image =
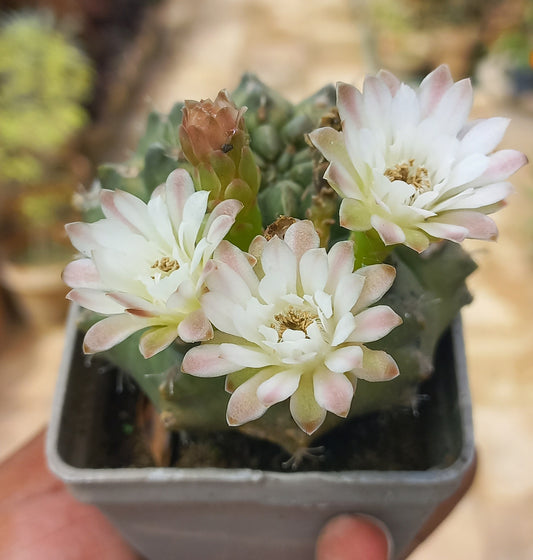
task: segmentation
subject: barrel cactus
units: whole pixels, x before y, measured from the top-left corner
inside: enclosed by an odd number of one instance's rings
[[[492,153],[507,124],[501,118],[465,124],[471,95],[468,81],[455,84],[445,66],[428,75],[417,92],[386,72],[368,80],[362,93],[344,84],[326,87],[295,106],[251,75],[245,75],[233,95],[223,91],[214,100],[179,102],[168,115],[150,114],[145,135],[128,163],[101,166],[101,219],[91,223],[69,225],[69,235],[83,257],[67,266],[64,278],[72,288],[69,297],[94,313],[83,314],[86,353],[99,352],[131,374],[153,402],[169,430],[196,432],[235,430],[276,443],[294,455],[345,419],[380,410],[413,405],[419,385],[432,374],[433,355],[440,336],[470,297],[464,280],[476,266],[458,243],[465,237],[493,238],[495,231],[488,214],[497,209],[510,189],[503,181],[526,161],[523,155],[511,149]]]

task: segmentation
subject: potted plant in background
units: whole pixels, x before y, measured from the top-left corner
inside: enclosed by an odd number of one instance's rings
[[[60,26],[50,13],[29,11],[4,15],[0,27],[0,78],[2,85],[0,97],[0,183],[2,202],[2,280],[12,294],[23,316],[36,326],[64,318],[64,307],[61,302],[65,293],[60,280],[60,271],[73,255],[61,225],[67,220],[76,219],[71,200],[79,181],[87,179],[91,167],[76,145],[79,133],[89,120],[84,105],[91,91],[92,71],[90,61],[75,43],[71,33]],[[45,310],[39,311],[41,305],[46,305]]]
[[[447,66],[440,66],[415,90],[385,71],[367,79],[362,93],[347,84],[326,87],[295,107],[249,74],[230,97],[223,91],[212,101],[178,103],[166,117],[153,112],[135,155],[126,164],[101,166],[101,193],[91,190],[84,201],[90,223],[71,223],[66,230],[81,255],[64,269],[70,299],[86,309],[72,308],[66,351],[47,443],[50,464],[80,498],[98,504],[137,549],[149,558],[174,558],[178,549],[185,558],[246,558],[260,550],[263,557],[310,558],[315,534],[328,517],[343,511],[363,511],[383,519],[391,529],[399,558],[406,554],[434,511],[458,489],[475,461],[468,392],[458,312],[471,299],[463,281],[476,266],[459,244],[464,238],[495,239],[498,230],[488,215],[502,206],[512,186],[505,180],[527,160],[516,150],[495,150],[509,122],[499,118],[467,122],[473,94],[469,80],[454,83]],[[86,366],[106,373],[89,376]],[[81,352],[96,356],[88,362]]]

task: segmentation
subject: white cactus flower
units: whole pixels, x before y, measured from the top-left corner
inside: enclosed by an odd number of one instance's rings
[[[189,350],[182,363],[183,372],[202,377],[228,375],[225,388],[232,393],[228,404],[227,420],[230,425],[239,425],[258,418],[272,405],[289,398],[291,414],[300,428],[310,435],[322,424],[328,411],[343,417],[348,414],[358,378],[373,381],[389,380],[398,375],[397,365],[388,353],[367,349],[363,343],[379,340],[402,321],[388,306],[379,305],[366,308],[381,298],[391,285],[395,276],[394,268],[387,265],[374,265],[354,271],[353,243],[349,241],[336,243],[328,253],[319,246],[319,238],[310,221],[299,221],[288,227],[283,240],[276,236],[267,241],[264,237],[256,237],[247,255],[225,241],[220,244],[208,266],[206,281],[208,292],[200,298],[204,311],[217,330],[213,339]]]
[[[140,350],[144,357],[150,357],[167,347],[179,336],[185,343],[210,339],[213,335],[212,326],[201,309],[199,298],[203,289],[203,271],[215,249],[230,229],[243,204],[234,200],[226,200],[219,204],[210,215],[206,216],[208,191],[195,191],[191,177],[184,169],[177,169],[170,174],[165,184],[156,189],[147,204],[131,194],[118,190],[114,191],[102,190],[101,205],[105,218],[95,223],[72,223],[67,225],[67,232],[73,244],[84,257],[68,264],[63,275],[64,280],[72,289],[67,297],[86,308],[109,316],[98,322],[87,331],[84,341],[84,352],[91,353],[106,350],[117,344],[138,330],[149,327],[140,339]]]
[[[448,67],[443,65],[427,76],[416,90],[401,82],[389,72],[381,71],[377,76],[366,78],[362,93],[352,86],[342,83],[337,85],[337,103],[343,131],[326,128],[316,129],[309,137],[330,163],[324,177],[343,199],[340,210],[340,224],[353,231],[376,230],[385,245],[404,244],[420,252],[434,239],[445,239],[460,242],[466,238],[493,239],[498,235],[496,225],[487,215],[501,207],[513,187],[505,180],[528,161],[525,155],[515,150],[493,151],[500,142],[509,123],[506,118],[490,118],[467,122],[473,99],[471,83],[467,79],[454,83]]]

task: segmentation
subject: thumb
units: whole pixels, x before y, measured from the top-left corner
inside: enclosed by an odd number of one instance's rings
[[[382,522],[372,517],[359,515],[340,515],[330,520],[321,531],[318,538],[316,548],[316,560],[388,560],[392,555],[392,539],[388,530]]]

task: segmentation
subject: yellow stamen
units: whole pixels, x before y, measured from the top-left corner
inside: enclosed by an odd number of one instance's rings
[[[318,319],[317,315],[308,311],[300,310],[290,306],[285,312],[276,314],[274,317],[275,322],[270,326],[277,331],[278,335],[280,341],[284,332],[288,329],[293,330],[299,330],[303,332],[307,335],[307,328]]]
[[[164,257],[159,259],[153,264],[151,268],[158,269],[164,273],[170,273],[175,271],[179,269],[180,267],[179,263],[176,260],[169,257]]]
[[[407,163],[397,164],[393,167],[386,170],[384,174],[390,181],[401,180],[413,186],[416,191],[414,198],[420,194],[431,190],[431,185],[427,168],[420,166],[415,168],[414,159],[410,159]]]

